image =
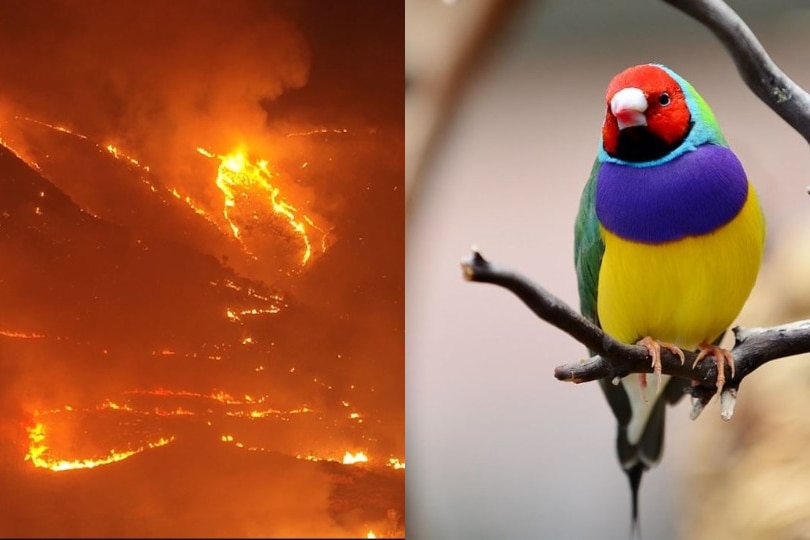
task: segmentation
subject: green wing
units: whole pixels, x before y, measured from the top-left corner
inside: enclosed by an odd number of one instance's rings
[[[600,161],[596,160],[582,194],[578,213],[575,225],[575,265],[577,274],[581,313],[594,323],[599,324],[597,312],[597,297],[599,272],[604,252],[604,245],[595,208],[595,198],[596,180],[600,165]]]
[[[579,210],[575,225],[575,252],[574,256],[577,275],[581,314],[599,326],[597,306],[599,273],[605,248],[595,207],[595,195],[598,172],[601,164],[597,158],[594,164],[589,178],[582,193]],[[621,385],[614,385],[609,381],[600,379],[600,383],[613,412],[622,428],[628,424],[632,414],[628,396]],[[626,456],[619,456],[624,460]],[[593,351],[588,352],[593,355]]]

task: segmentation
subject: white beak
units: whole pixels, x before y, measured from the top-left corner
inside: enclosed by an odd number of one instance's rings
[[[644,113],[647,108],[647,99],[643,91],[637,88],[631,87],[622,89],[615,94],[610,102],[611,113],[616,117],[619,129],[636,126],[647,126],[647,121]]]

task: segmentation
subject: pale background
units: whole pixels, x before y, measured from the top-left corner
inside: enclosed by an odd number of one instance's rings
[[[515,297],[500,288],[462,281],[459,263],[474,243],[491,260],[520,270],[569,303],[577,306],[576,281],[573,265],[573,224],[581,189],[589,173],[599,142],[605,87],[613,75],[631,64],[663,62],[688,79],[710,103],[728,140],[757,186],[768,221],[768,246],[762,275],[739,323],[761,325],[809,317],[810,305],[784,315],[774,306],[780,292],[795,296],[803,291],[785,285],[785,273],[774,266],[810,252],[810,196],[810,150],[807,143],[745,88],[725,50],[708,30],[662,2],[578,0],[510,3],[487,47],[469,48],[492,4],[482,1],[409,0],[406,4],[406,171],[408,191],[406,241],[406,300],[407,516],[410,539],[496,538],[623,539],[629,535],[630,492],[614,452],[615,422],[596,384],[571,385],[553,379],[554,366],[584,357],[584,348],[562,332],[535,318]],[[641,485],[641,527],[645,539],[697,538],[714,516],[698,511],[709,495],[693,488],[714,433],[745,429],[744,409],[731,423],[722,423],[714,401],[697,422],[689,422],[687,399],[669,412],[663,464],[646,474]],[[730,2],[746,20],[784,71],[803,87],[810,89],[810,8],[805,1]],[[455,98],[437,106],[458,55],[472,50],[473,69]],[[778,373],[790,360],[766,366],[741,387],[741,407],[768,373]],[[447,105],[453,105],[449,124],[432,141],[430,162],[419,161]],[[810,282],[810,267],[785,262],[797,283]],[[800,538],[794,533],[762,538]],[[786,415],[787,405],[771,412]]]

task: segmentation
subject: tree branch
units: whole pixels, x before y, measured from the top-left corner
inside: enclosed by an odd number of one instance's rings
[[[474,249],[471,256],[461,261],[463,275],[468,281],[498,285],[510,291],[521,299],[526,306],[542,319],[567,333],[597,355],[583,361],[555,367],[554,375],[558,380],[579,383],[609,378],[615,381],[631,373],[653,373],[651,360],[646,347],[626,344],[617,341],[558,298],[518,273],[492,264]],[[731,351],[735,360],[734,377],[727,376],[721,400],[721,415],[725,420],[732,417],[738,387],[743,379],[765,363],[784,357],[810,352],[810,319],[770,328],[734,328],[735,344]],[[715,362],[706,357],[692,369],[697,353],[685,350],[686,363],[681,364],[679,357],[663,348],[661,352],[662,373],[691,380],[694,384],[690,392],[695,399],[692,415],[694,419],[716,392],[718,371]]]
[[[810,95],[783,73],[771,59],[752,31],[733,9],[721,0],[663,0],[695,19],[712,31],[721,41],[732,57],[744,82],[759,98],[798,132],[810,143]]]

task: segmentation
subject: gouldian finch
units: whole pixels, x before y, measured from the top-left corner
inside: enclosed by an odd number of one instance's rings
[[[659,461],[662,451],[666,404],[679,401],[690,381],[660,375],[660,348],[666,348],[683,357],[683,350],[697,351],[699,359],[713,357],[718,367],[718,392],[722,389],[726,365],[733,371],[733,356],[718,343],[741,310],[755,282],[762,259],[765,237],[765,222],[755,191],[736,155],[730,150],[708,105],[690,83],[664,65],[648,64],[631,67],[615,76],[608,86],[600,149],[582,195],[575,228],[575,259],[581,312],[619,342],[642,344],[649,350],[658,385],[646,385],[646,375],[627,375],[617,384],[607,380],[599,381],[618,422],[617,447],[619,460],[631,485],[633,530],[638,528],[638,492],[642,474]]]

